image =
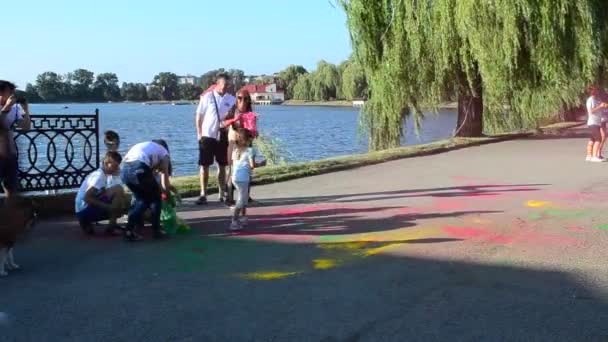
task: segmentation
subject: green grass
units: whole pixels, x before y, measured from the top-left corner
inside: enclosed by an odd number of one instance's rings
[[[453,138],[427,144],[397,148],[381,151],[331,158],[308,162],[268,166],[254,170],[253,184],[257,185],[273,183],[361,167],[385,162],[393,160],[436,154],[458,149],[525,137],[535,134],[541,134],[545,131],[560,131],[580,125],[580,123],[573,122],[563,123],[546,126],[534,131],[518,133],[512,133],[480,138]],[[193,176],[175,177],[172,182],[183,196],[196,196],[200,193],[199,176]],[[209,193],[217,192],[217,183],[215,177],[210,177]]]

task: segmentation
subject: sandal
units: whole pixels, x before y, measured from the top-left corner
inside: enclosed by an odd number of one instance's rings
[[[124,231],[124,238],[126,241],[133,242],[139,241],[143,240],[143,237],[132,230],[127,229],[127,230]]]

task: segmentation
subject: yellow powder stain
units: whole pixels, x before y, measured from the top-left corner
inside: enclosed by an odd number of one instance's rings
[[[551,203],[549,202],[541,201],[529,200],[531,201],[527,201],[526,204],[528,207],[535,208],[545,207],[550,205]]]
[[[314,261],[313,259],[313,264],[314,268],[319,270],[328,269],[335,267],[336,267],[337,263],[337,261],[332,259],[315,259]]]
[[[285,278],[301,273],[299,272],[284,272],[270,271],[268,272],[255,272],[242,274],[240,275],[242,278],[254,280],[273,280]]]
[[[389,244],[385,246],[375,248],[364,251],[363,254],[365,256],[371,256],[376,255],[380,253],[384,252],[390,249],[403,245],[405,243],[396,243],[392,244]]]
[[[370,243],[366,241],[355,241],[353,242],[328,242],[319,244],[318,247],[327,250],[334,250],[338,249],[343,250],[356,250],[364,248],[366,244]]]

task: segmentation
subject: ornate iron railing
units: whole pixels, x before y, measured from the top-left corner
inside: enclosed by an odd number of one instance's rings
[[[88,174],[99,168],[99,112],[97,109],[93,115],[31,115],[32,127],[29,131],[16,130],[14,137],[19,153],[19,175],[21,191],[41,191],[78,188]]]

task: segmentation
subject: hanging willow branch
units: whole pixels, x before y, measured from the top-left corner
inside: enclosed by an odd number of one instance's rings
[[[370,148],[381,149],[399,145],[406,115],[411,115],[419,125],[422,114],[421,108],[435,108],[450,95],[457,96],[483,91],[483,125],[489,133],[535,127],[544,119],[560,111],[564,105],[576,105],[580,100],[581,89],[598,78],[598,68],[608,61],[608,0],[435,0],[431,1],[409,0],[339,0],[346,13],[355,56],[364,68],[368,80],[371,97],[362,114],[362,121],[370,136]],[[481,87],[477,86],[476,80],[481,80]]]

